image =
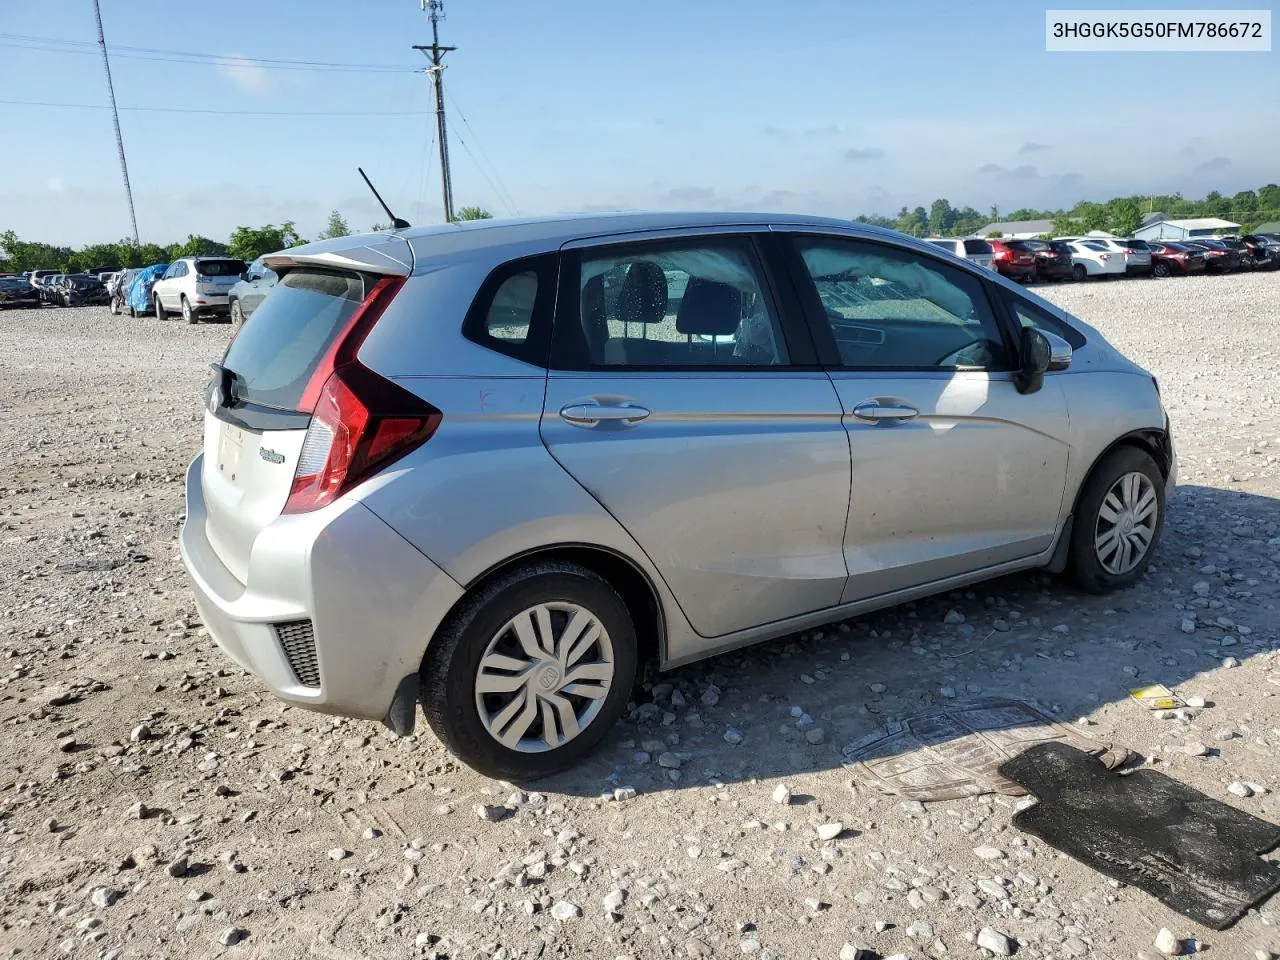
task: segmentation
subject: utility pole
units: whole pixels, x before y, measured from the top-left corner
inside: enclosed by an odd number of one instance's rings
[[[122,135],[105,40],[103,24],[98,0],[93,0],[100,48],[102,55],[108,92],[112,110],[120,165],[129,208],[135,246],[140,244],[136,215],[127,166]]]
[[[422,9],[430,14],[434,42],[429,46],[415,44],[414,48],[430,56],[431,64],[426,70],[433,82],[436,105],[436,122],[440,164],[443,208],[446,222],[452,222],[454,217],[452,185],[448,151],[443,87],[443,54],[458,49],[452,46],[442,46],[439,42],[438,25],[445,17],[442,0],[421,0]]]

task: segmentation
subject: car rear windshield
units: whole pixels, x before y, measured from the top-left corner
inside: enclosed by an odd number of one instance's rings
[[[944,240],[930,240],[929,243],[954,253],[956,248],[955,245],[955,241],[942,239]]]
[[[101,285],[100,279],[91,275],[72,275],[65,278],[75,287],[80,288],[92,286]]]
[[[1132,250],[1141,251],[1148,251],[1151,249],[1145,240],[1125,240],[1124,241],[1120,241],[1122,245]]]
[[[966,254],[990,255],[993,251],[991,246],[986,240],[976,239],[967,239],[963,241]]]
[[[296,411],[308,382],[329,346],[357,310],[365,295],[365,281],[360,275],[300,268],[286,274],[253,313],[229,347],[222,362],[235,376],[234,393],[238,399],[281,410]]]
[[[202,276],[213,277],[238,276],[245,271],[245,265],[242,260],[234,259],[224,260],[197,260],[195,265],[197,274]]]
[[[1008,243],[1010,248],[1025,251],[1037,252],[1048,248],[1048,244],[1042,241],[1034,240],[1021,240]]]

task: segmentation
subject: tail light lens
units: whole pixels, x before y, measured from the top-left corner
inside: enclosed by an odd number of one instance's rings
[[[1004,260],[1008,259],[1010,255],[1008,250],[1004,249],[995,249],[993,252],[993,259],[998,260]]]
[[[360,482],[424,444],[434,433],[442,417],[441,411],[414,394],[363,366],[356,358],[359,347],[401,285],[402,280],[381,280],[374,286],[318,368],[304,394],[304,402],[314,398],[312,418],[302,447],[284,514],[305,513],[328,505]]]

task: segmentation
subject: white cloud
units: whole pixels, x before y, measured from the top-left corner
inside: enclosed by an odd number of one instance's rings
[[[239,87],[249,93],[260,94],[268,92],[272,85],[268,71],[258,65],[239,57],[229,57],[222,60],[219,64],[219,71],[229,78]]]

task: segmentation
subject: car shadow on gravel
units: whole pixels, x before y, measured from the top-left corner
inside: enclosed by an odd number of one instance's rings
[[[1161,683],[1185,696],[1194,696],[1205,675],[1242,662],[1250,672],[1280,649],[1280,499],[1190,485],[1173,493],[1161,546],[1144,580],[1133,588],[1102,597],[1080,592],[1066,579],[1038,572],[1010,576],[735,652],[663,674],[651,673],[636,693],[636,706],[597,752],[569,772],[525,786],[546,792],[600,796],[625,786],[649,793],[838,770],[845,744],[883,728],[887,721],[970,701],[1005,698],[1029,701],[1063,724],[1091,716],[1098,725],[1079,730],[1106,740],[1112,726],[1147,713],[1128,696],[1134,687]],[[1269,667],[1280,683],[1280,658]]]

